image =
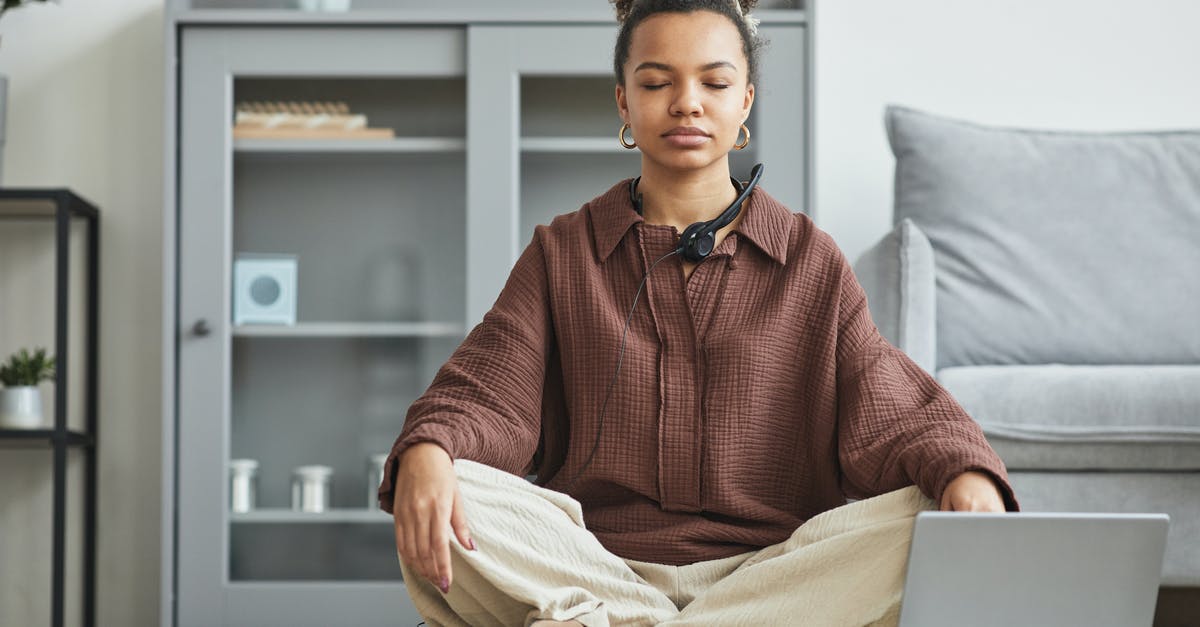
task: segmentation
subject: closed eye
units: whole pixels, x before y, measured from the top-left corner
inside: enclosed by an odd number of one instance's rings
[[[711,88],[718,89],[727,89],[731,85],[723,84],[710,84],[706,83],[705,85]],[[648,90],[657,90],[670,84],[659,84],[657,85],[644,85],[643,87]]]

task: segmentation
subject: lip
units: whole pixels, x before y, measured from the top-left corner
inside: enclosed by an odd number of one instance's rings
[[[707,137],[708,133],[698,126],[678,126],[664,133],[664,136],[673,136],[677,135],[690,136],[702,136]]]

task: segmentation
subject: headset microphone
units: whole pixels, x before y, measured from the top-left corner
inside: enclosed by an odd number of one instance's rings
[[[740,192],[735,201],[718,216],[712,220],[694,223],[685,229],[675,250],[661,257],[650,266],[640,283],[624,326],[617,366],[610,380],[599,418],[598,433],[587,461],[565,486],[562,492],[567,492],[590,464],[598,447],[602,432],[604,415],[608,399],[622,363],[626,337],[630,321],[647,278],[657,264],[671,255],[680,254],[689,261],[698,262],[706,258],[714,248],[715,232],[732,222],[740,212],[743,204],[757,184],[763,173],[764,166],[760,162],[752,168],[750,181],[744,187],[738,180],[731,178],[734,185]],[[639,176],[631,181],[629,190],[631,203],[640,215],[643,209],[641,195],[636,192]]]

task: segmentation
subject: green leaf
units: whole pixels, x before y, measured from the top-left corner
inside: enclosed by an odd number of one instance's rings
[[[35,386],[41,381],[55,379],[55,358],[46,356],[46,349],[38,348],[32,356],[27,349],[23,348],[15,354],[10,356],[7,363],[0,367],[0,383],[8,387],[27,386]]]

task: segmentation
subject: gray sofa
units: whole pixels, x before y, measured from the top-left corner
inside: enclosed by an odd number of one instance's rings
[[[944,385],[979,424],[1006,465],[1023,511],[1164,512],[1171,517],[1162,586],[1200,586],[1200,131],[1129,133],[1052,132],[984,126],[894,106],[886,109],[886,128],[896,163],[893,229],[852,264],[867,293],[870,311],[882,334]]]

